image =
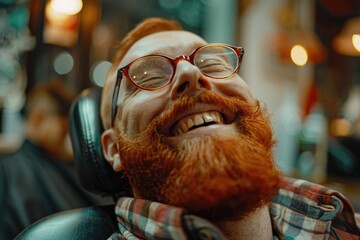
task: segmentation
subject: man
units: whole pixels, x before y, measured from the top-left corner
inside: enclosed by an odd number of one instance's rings
[[[102,136],[104,155],[115,171],[121,172],[129,181],[133,196],[119,198],[115,209],[119,223],[119,233],[113,234],[112,239],[328,239],[359,239],[360,233],[351,205],[342,195],[326,188],[303,181],[282,178],[273,160],[272,151],[274,144],[271,125],[263,107],[252,95],[244,80],[237,74],[245,51],[241,48],[220,44],[209,44],[197,35],[183,30],[177,23],[152,17],[144,21],[128,34],[120,45],[103,90],[101,112],[105,130]]]
[[[72,156],[72,152],[68,137],[68,112],[75,95],[60,81],[54,80],[39,85],[32,90],[29,96],[26,107],[26,138],[21,147],[17,151],[0,157],[0,239],[12,239],[27,226],[39,219],[55,212],[110,202],[95,195],[85,192],[78,182]]]

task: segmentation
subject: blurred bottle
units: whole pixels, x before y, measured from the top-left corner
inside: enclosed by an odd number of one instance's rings
[[[275,115],[275,122],[274,126],[276,137],[278,144],[275,153],[275,157],[277,164],[283,173],[284,175],[291,176],[294,170],[295,162],[298,151],[298,137],[299,131],[301,124],[298,103],[298,99],[296,93],[294,93],[294,88],[291,84],[287,82],[285,88],[283,100],[277,111]]]
[[[343,106],[344,114],[347,118],[354,122],[360,117],[360,85],[352,85],[349,90],[349,94],[347,99]]]
[[[320,103],[316,103],[311,110],[304,122],[299,133],[299,153],[296,165],[298,173],[300,178],[306,179],[317,183],[321,183],[326,181],[327,175],[327,162],[328,130],[328,125],[326,117],[324,115],[323,109]]]

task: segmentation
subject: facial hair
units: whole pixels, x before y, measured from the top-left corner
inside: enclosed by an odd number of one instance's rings
[[[120,156],[123,166],[123,174],[127,177],[134,192],[134,196],[175,206],[185,208],[190,212],[208,219],[225,220],[235,220],[246,216],[256,209],[269,203],[278,190],[281,181],[279,172],[273,160],[272,150],[274,143],[271,125],[268,117],[258,101],[250,103],[238,98],[221,96],[211,91],[205,91],[197,96],[186,96],[175,101],[170,108],[162,113],[152,121],[147,130],[135,137],[129,138],[115,127]],[[176,146],[169,146],[165,136],[158,134],[158,129],[175,116],[199,103],[217,105],[225,111],[235,112],[236,118],[235,123],[238,131],[231,134],[209,134],[184,139]]]

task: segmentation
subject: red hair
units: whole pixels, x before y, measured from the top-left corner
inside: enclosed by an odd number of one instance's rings
[[[125,55],[134,43],[143,38],[154,33],[165,31],[182,30],[181,25],[175,21],[158,18],[148,18],[144,20],[128,33],[123,40],[119,43],[117,47],[117,51],[111,67],[103,90],[101,108],[101,115],[104,127],[106,129],[111,127],[110,118],[110,108],[112,92],[114,87],[115,81],[115,77],[113,73],[117,70],[118,66],[122,60]]]
[[[175,21],[158,18],[147,18],[138,25],[128,33],[122,41],[118,44],[117,49],[118,49],[112,65],[112,70],[116,70],[113,68],[116,68],[132,45],[139,40],[151,34],[164,31],[182,30],[182,27]]]

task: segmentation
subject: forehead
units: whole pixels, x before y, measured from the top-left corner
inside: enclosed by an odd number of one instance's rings
[[[160,54],[165,55],[171,57],[175,57],[191,53],[194,49],[207,43],[206,41],[197,35],[193,33],[185,31],[165,31],[163,32],[155,33],[147,36],[141,39],[134,44],[125,55],[123,59],[120,64],[122,66],[142,56],[153,54]]]

